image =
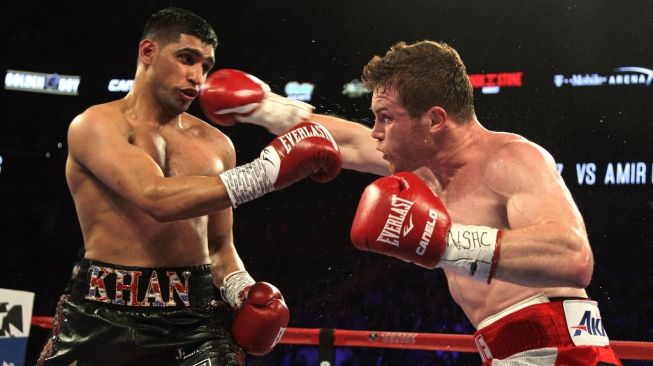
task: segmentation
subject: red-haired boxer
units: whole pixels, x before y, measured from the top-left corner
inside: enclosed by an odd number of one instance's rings
[[[518,135],[488,130],[482,126],[475,115],[472,89],[462,60],[454,49],[443,43],[423,41],[412,44],[397,43],[383,56],[374,56],[363,70],[365,85],[373,92],[371,107],[376,119],[373,128],[327,116],[311,115],[311,120],[319,121],[329,129],[341,148],[345,168],[385,175],[398,173],[374,182],[363,194],[351,232],[352,241],[357,248],[393,256],[429,268],[440,267],[445,271],[452,296],[478,330],[474,338],[485,365],[531,364],[542,365],[620,365],[619,361],[610,346],[596,302],[589,300],[584,289],[590,282],[594,263],[583,220],[549,153],[539,146]],[[255,121],[274,132],[291,127],[286,123],[278,125],[272,117]],[[419,177],[407,172],[418,171]]]
[[[74,119],[69,128],[69,154],[66,166],[67,181],[75,203],[85,243],[85,256],[71,285],[71,293],[62,297],[57,307],[54,330],[40,357],[39,365],[243,365],[243,351],[257,355],[268,353],[280,338],[289,321],[289,312],[278,289],[266,282],[255,282],[247,272],[235,248],[232,231],[232,208],[272,191],[281,189],[307,176],[326,181],[337,176],[341,166],[340,152],[328,132],[318,124],[305,121],[271,142],[253,162],[235,167],[235,150],[229,138],[214,127],[186,112],[212,67],[217,39],[212,27],[199,16],[179,8],[168,8],[153,14],[147,22],[138,48],[138,64],[132,90],[122,99],[91,107]],[[213,287],[220,287],[228,306],[214,298]]]

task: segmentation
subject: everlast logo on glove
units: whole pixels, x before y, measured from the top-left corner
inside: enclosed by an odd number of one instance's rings
[[[310,137],[319,137],[324,138],[332,142],[333,145],[337,147],[335,142],[329,132],[325,130],[322,126],[315,124],[311,124],[306,126],[305,126],[294,129],[278,137],[284,148],[286,154],[290,152],[295,144],[296,144],[300,141]]]
[[[390,213],[389,214],[385,224],[380,234],[377,239],[377,241],[399,247],[399,241],[401,234],[401,230],[407,214],[414,203],[414,201],[405,200],[393,194],[391,201]],[[404,230],[404,236],[410,232],[413,227],[412,220],[409,220],[408,226]]]
[[[401,172],[377,180],[368,186],[363,193],[352,226],[350,237],[353,243],[357,248],[395,257],[405,261],[414,263],[426,268],[435,268],[445,250],[445,238],[451,224],[450,219],[442,203],[422,178],[411,172]]]
[[[105,303],[109,303],[117,305],[153,307],[190,306],[188,281],[190,276],[190,271],[183,271],[184,284],[176,271],[165,271],[165,275],[168,282],[167,298],[164,299],[156,269],[151,271],[148,284],[144,291],[138,291],[143,289],[139,284],[143,271],[114,269],[109,267],[94,265],[90,265],[88,270],[90,277],[88,285],[88,292],[84,299]],[[123,298],[125,290],[129,293],[128,299]],[[179,297],[180,303],[175,300],[174,293]],[[110,295],[111,291],[114,295],[112,299]]]

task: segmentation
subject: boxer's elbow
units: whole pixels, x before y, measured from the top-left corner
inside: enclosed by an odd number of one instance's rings
[[[163,223],[180,219],[179,214],[180,208],[178,204],[163,192],[160,186],[153,185],[153,186],[145,188],[143,193],[137,204],[147,214],[158,222]]]
[[[593,262],[592,255],[586,251],[581,251],[573,255],[571,262],[570,272],[568,278],[570,282],[569,286],[577,288],[584,288],[588,287],[591,281],[593,272]]]
[[[178,219],[177,215],[172,211],[166,205],[161,202],[152,201],[148,201],[140,205],[142,210],[159,223],[163,223],[173,221]]]
[[[181,219],[181,217],[175,213],[173,212],[168,212],[164,210],[160,209],[156,209],[152,210],[147,213],[158,222],[160,223],[164,223],[173,221]]]
[[[578,288],[586,288],[590,283],[592,278],[594,263],[592,251],[585,235],[574,233],[570,238],[569,248],[571,249],[568,255],[568,259],[566,267],[569,272],[567,277],[570,282],[570,286]]]

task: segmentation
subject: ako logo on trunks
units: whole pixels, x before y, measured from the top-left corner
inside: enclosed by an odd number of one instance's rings
[[[609,340],[605,331],[596,301],[586,300],[565,300],[563,303],[564,312],[569,334],[573,343],[578,346],[584,345],[593,346],[603,346],[609,344]]]
[[[90,275],[89,288],[85,299],[106,303],[110,303],[118,305],[137,306],[169,307],[178,305],[174,298],[175,292],[185,307],[190,307],[188,278],[190,277],[190,271],[181,272],[184,279],[183,285],[176,271],[165,271],[169,283],[168,290],[168,298],[164,301],[158,276],[154,269],[151,273],[145,294],[139,299],[139,279],[143,273],[143,271],[113,269],[113,268],[95,265],[90,265],[89,269]],[[115,275],[115,295],[113,299],[109,297],[105,280],[111,275]],[[129,296],[126,302],[123,297],[123,291],[129,291]],[[126,283],[125,277],[129,277],[131,283]]]
[[[593,317],[591,312],[588,309],[583,315],[580,322],[577,326],[571,326],[572,329],[577,329],[572,336],[581,336],[582,332],[586,332],[591,335],[596,335],[605,336],[606,333],[602,323],[602,319],[598,317]]]

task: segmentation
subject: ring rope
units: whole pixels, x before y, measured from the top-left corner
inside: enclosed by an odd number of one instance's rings
[[[320,333],[327,331],[333,333],[333,346],[350,347],[365,347],[439,351],[462,352],[477,352],[472,335],[425,333],[380,331],[308,328],[287,328],[278,344],[299,345],[320,345]],[[619,358],[629,360],[653,360],[653,342],[635,341],[623,341],[615,340],[610,342],[611,347],[617,354]],[[51,329],[53,325],[53,318],[48,316],[32,316],[32,326],[47,329]]]

